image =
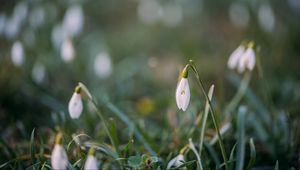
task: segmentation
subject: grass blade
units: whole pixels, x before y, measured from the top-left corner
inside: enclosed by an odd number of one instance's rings
[[[30,152],[32,163],[34,164],[36,160],[35,159],[35,155],[36,151],[35,147],[34,140],[35,129],[33,129],[31,134],[30,141]]]
[[[229,159],[230,164],[229,165],[229,169],[232,170],[233,170],[234,160],[235,162],[234,157],[234,153],[236,149],[237,143],[232,147],[232,148]]]
[[[251,137],[249,141],[250,149],[250,159],[248,163],[247,168],[246,170],[250,170],[253,166],[255,162],[256,158],[256,151],[254,143],[252,138]]]
[[[246,108],[245,106],[241,106],[239,107],[238,116],[237,126],[238,128],[238,137],[237,146],[237,150],[236,161],[237,159],[236,166],[235,170],[242,170],[244,166],[245,152],[245,122],[246,112]]]
[[[200,138],[199,147],[199,151],[201,157],[201,154],[203,147],[204,136],[206,124],[209,111],[209,104],[207,100],[205,107],[205,108],[202,124]],[[214,85],[211,85],[211,86],[209,90],[208,95],[209,100],[213,99],[212,98],[214,89]]]

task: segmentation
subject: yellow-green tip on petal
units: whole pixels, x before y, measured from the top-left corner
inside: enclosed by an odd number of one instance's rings
[[[76,85],[75,91],[78,95],[81,91],[81,88],[79,84],[77,87]]]
[[[255,43],[253,42],[255,41],[250,41],[247,46],[249,47],[247,48],[254,48]]]
[[[182,73],[182,77],[185,78],[189,77],[188,76],[188,68],[187,70],[188,65],[183,69]]]
[[[95,150],[96,152],[95,147],[92,146],[89,150],[88,155],[93,156],[95,156]]]
[[[63,134],[60,132],[58,132],[56,136],[55,144],[62,144],[62,138]]]

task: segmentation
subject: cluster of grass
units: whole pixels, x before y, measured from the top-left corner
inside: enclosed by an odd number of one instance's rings
[[[33,129],[30,137],[21,140],[14,146],[1,138],[1,156],[3,161],[0,166],[1,168],[24,169],[51,169],[50,159],[56,133],[61,132],[63,136],[63,145],[68,155],[69,161],[68,169],[82,169],[89,149],[93,146],[96,151],[96,156],[100,164],[101,169],[166,169],[169,162],[181,154],[185,159],[172,169],[252,169],[281,169],[298,167],[297,161],[293,161],[297,143],[292,141],[294,131],[289,129],[286,112],[276,110],[272,107],[272,103],[264,104],[250,87],[251,74],[257,72],[246,71],[243,78],[235,74],[230,74],[229,79],[237,88],[236,93],[230,102],[220,110],[215,99],[213,95],[214,84],[209,90],[204,86],[194,62],[190,61],[186,68],[190,68],[189,78],[191,83],[199,86],[191,85],[201,91],[191,90],[192,101],[190,105],[189,114],[181,111],[169,111],[163,120],[137,120],[126,114],[126,110],[122,110],[105,96],[95,97],[84,84],[78,83],[82,90],[81,95],[84,102],[84,112],[79,119],[71,119],[67,111],[55,114],[52,119],[55,125],[54,129],[46,127]],[[139,107],[142,112],[146,112],[152,107],[151,100],[142,100]],[[262,75],[261,65],[257,64],[258,72]],[[267,82],[263,82],[265,87],[267,86]],[[264,95],[268,95],[267,88]],[[167,123],[159,125],[162,121]],[[269,158],[264,158],[267,154]]]

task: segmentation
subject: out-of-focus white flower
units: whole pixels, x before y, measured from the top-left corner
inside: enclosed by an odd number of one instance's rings
[[[230,69],[238,69],[236,70],[240,73],[242,73],[247,69],[250,71],[252,71],[254,67],[256,62],[256,58],[254,48],[253,49],[254,43],[252,42],[250,42],[246,45],[248,46],[242,45],[241,45],[231,54],[227,63],[227,64]]]
[[[97,170],[98,168],[98,162],[95,156],[95,150],[92,146],[91,149],[90,148],[89,153],[86,161],[84,167],[85,170]]]
[[[21,66],[23,64],[24,60],[24,53],[23,46],[21,42],[18,41],[14,43],[11,50],[11,57],[12,61],[15,66]]]
[[[68,35],[73,37],[77,35],[81,32],[84,22],[84,16],[83,11],[81,7],[82,6],[74,5],[70,7],[69,7],[65,14],[63,22],[63,26],[64,30],[68,33]]]
[[[190,100],[190,93],[189,84],[187,78],[188,75],[187,68],[185,68],[182,73],[182,77],[177,86],[176,93],[176,101],[178,108],[184,110],[182,111],[186,111],[187,108]]]
[[[184,156],[181,154],[180,154],[171,160],[169,162],[167,166],[167,169],[179,167],[181,165],[185,162],[184,160]]]
[[[65,39],[61,47],[61,55],[62,59],[66,62],[69,62],[73,60],[75,55],[75,53],[72,41],[69,39]]]
[[[94,70],[96,74],[99,78],[105,78],[109,76],[112,72],[112,64],[111,59],[108,53],[106,52],[102,52],[98,54],[95,59],[94,64]]]
[[[241,57],[243,54],[245,50],[245,47],[242,45],[240,45],[236,50],[235,49],[231,55],[230,55],[227,65],[230,69],[235,69],[237,66]]]
[[[77,119],[81,115],[83,108],[82,100],[80,92],[81,92],[81,87],[79,86],[78,85],[75,89],[75,90],[69,102],[68,107],[69,113],[72,119]]]
[[[255,65],[255,53],[252,47],[248,47],[245,51],[241,57],[239,61],[238,68],[238,72],[241,73],[243,73],[247,68],[250,71],[252,71]]]
[[[67,169],[68,162],[68,158],[65,150],[62,145],[62,134],[60,133],[58,133],[56,137],[56,140],[54,148],[51,155],[51,164],[53,169],[56,170],[60,170]]]
[[[42,83],[45,77],[45,66],[39,63],[35,63],[33,68],[32,71],[32,76],[33,80],[37,83]]]

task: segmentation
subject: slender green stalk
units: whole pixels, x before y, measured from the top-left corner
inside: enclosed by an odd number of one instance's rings
[[[202,91],[204,95],[206,100],[208,101],[210,109],[210,113],[212,118],[213,123],[217,132],[218,137],[219,139],[219,143],[221,150],[222,156],[225,164],[225,168],[228,170],[228,164],[227,159],[228,161],[226,154],[224,145],[222,137],[220,133],[219,127],[216,121],[215,114],[215,112],[212,106],[211,102],[208,97],[204,89],[203,83],[197,70],[193,63],[194,62],[190,60],[190,64],[188,64],[192,69],[195,74],[196,78],[197,78],[197,82]]]
[[[86,95],[88,99],[92,104],[92,107],[93,105],[95,111],[101,120],[102,120],[105,132],[106,132],[111,142],[111,143],[117,154],[119,157],[118,152],[118,147],[116,145],[116,141],[115,143],[114,139],[111,134],[106,123],[106,121],[104,117],[98,108],[96,101],[94,99],[88,89],[83,83],[79,82],[78,85],[83,90]]]
[[[118,155],[118,149],[112,136],[109,131],[108,127],[105,121],[104,117],[98,108],[96,103],[93,99],[89,98],[95,110],[95,111],[101,120],[102,120],[104,129],[108,136],[110,140],[112,145]]]
[[[251,79],[251,72],[248,72],[248,70],[245,74],[241,83],[238,90],[237,91],[235,95],[225,109],[224,113],[227,119],[228,118],[230,117],[230,113],[235,109],[241,100],[245,93],[249,85],[249,83]]]

